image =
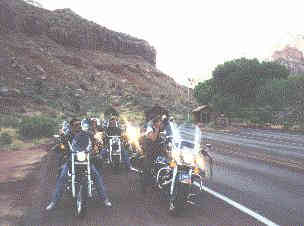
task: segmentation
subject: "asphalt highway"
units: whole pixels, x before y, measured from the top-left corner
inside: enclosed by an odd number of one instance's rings
[[[212,182],[208,182],[208,187],[218,192],[243,205],[279,225],[304,225],[304,135],[291,134],[280,132],[251,129],[242,129],[236,132],[203,132],[204,142],[213,144],[211,154],[215,161],[214,170],[214,176]]]
[[[152,189],[145,194],[140,193],[138,177],[135,173],[127,173],[113,174],[110,169],[103,172],[104,178],[113,207],[108,209],[98,200],[91,200],[89,204],[89,211],[85,219],[78,219],[73,216],[72,200],[66,194],[56,209],[50,212],[44,211],[55,187],[56,177],[56,166],[54,153],[49,153],[41,162],[40,167],[33,175],[37,182],[34,193],[24,194],[32,198],[24,214],[18,225],[100,225],[130,226],[183,225],[196,226],[200,225],[220,226],[263,225],[267,224],[252,215],[259,215],[276,225],[304,225],[304,137],[300,135],[268,131],[245,129],[233,132],[203,132],[203,142],[213,144],[210,153],[214,160],[213,180],[203,182],[205,187],[238,204],[234,205],[206,191],[202,192],[192,204],[187,205],[184,212],[178,217],[168,216],[168,201],[160,192]],[[238,208],[239,205],[251,210],[247,211]]]

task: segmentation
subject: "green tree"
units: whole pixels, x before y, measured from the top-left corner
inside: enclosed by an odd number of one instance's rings
[[[216,94],[212,99],[211,104],[214,111],[223,113],[228,114],[232,113],[230,112],[235,112],[239,111],[240,107],[238,103],[238,102],[237,98],[231,95],[224,96],[219,94]]]
[[[263,76],[263,80],[276,79],[287,79],[289,75],[289,73],[288,69],[284,66],[276,62],[267,62],[263,61],[261,64],[261,71]]]
[[[276,63],[270,62],[264,62],[260,63],[257,59],[251,59],[241,58],[235,60],[229,61],[217,66],[213,72],[213,75],[216,93],[220,93],[224,96],[228,96],[231,95],[240,98],[236,98],[240,101],[239,104],[244,105],[255,102],[257,89],[261,86],[264,85],[267,80],[274,79],[287,78],[288,74],[288,70],[283,66]]]
[[[296,104],[298,98],[297,95],[298,91],[297,90],[296,83],[293,82],[295,81],[284,79],[279,79],[275,80],[270,80],[263,86],[259,87],[257,94],[257,102],[261,106],[270,106],[275,110],[282,110],[288,107]]]
[[[196,99],[200,104],[204,105],[209,103],[212,99],[212,98],[215,94],[214,84],[214,80],[212,79],[210,79],[203,82],[197,83],[199,84],[195,86],[194,91],[194,95]]]

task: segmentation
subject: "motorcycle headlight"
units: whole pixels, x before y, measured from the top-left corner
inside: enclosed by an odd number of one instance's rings
[[[181,151],[181,152],[183,163],[188,165],[195,166],[195,157],[192,149],[187,149],[185,146]]]
[[[194,166],[194,158],[193,154],[186,153],[188,154],[184,154],[183,157],[184,162],[187,164]]]
[[[171,152],[171,156],[173,161],[176,163],[180,163],[181,162],[180,153],[178,150],[178,149],[173,148]]]
[[[77,152],[76,155],[78,161],[85,161],[87,158],[87,154],[86,153],[82,151],[83,152]]]
[[[62,150],[66,149],[65,148],[64,144],[60,144],[60,149]]]

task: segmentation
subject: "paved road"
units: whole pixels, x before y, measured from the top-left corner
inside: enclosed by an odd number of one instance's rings
[[[267,131],[243,129],[237,132],[231,132],[203,133],[205,141],[214,145],[211,154],[215,161],[214,170],[214,176],[212,181],[206,182],[206,186],[217,192],[222,194],[280,225],[304,225],[304,219],[304,165],[303,155],[304,141],[303,136]],[[260,222],[221,200],[207,193],[203,193],[199,198],[197,205],[189,205],[181,217],[170,217],[167,212],[167,200],[156,191],[150,190],[146,196],[139,192],[139,185],[136,174],[127,175],[123,174],[115,175],[109,171],[105,172],[105,182],[108,188],[113,204],[113,208],[107,209],[96,200],[90,202],[90,211],[84,220],[76,219],[73,215],[71,207],[71,200],[65,197],[56,210],[47,213],[44,209],[54,188],[56,172],[54,170],[54,156],[50,152],[43,160],[35,176],[37,184],[33,195],[29,190],[28,197],[32,197],[30,204],[22,218],[19,225],[122,225],[148,225],[216,225],[220,226],[239,225],[264,225]]]
[[[215,160],[215,166],[213,182],[208,184],[210,188],[240,203],[280,225],[304,225],[304,136],[279,132],[251,129],[242,129],[236,132],[204,132],[204,141],[213,144],[212,156]]]
[[[33,195],[33,199],[24,216],[20,221],[19,225],[37,225],[41,226],[52,225],[80,225],[131,226],[148,226],[167,225],[182,226],[187,225],[191,226],[206,225],[228,226],[239,225],[260,225],[258,221],[244,213],[220,200],[206,193],[202,194],[197,201],[197,205],[188,205],[181,217],[172,217],[168,215],[168,202],[159,192],[152,190],[147,193],[146,196],[140,193],[138,179],[137,175],[131,174],[130,175],[122,174],[115,175],[108,171],[104,172],[105,176],[105,180],[113,206],[111,209],[104,208],[98,200],[91,200],[89,208],[89,213],[83,220],[73,217],[71,201],[65,196],[56,210],[47,213],[44,209],[48,202],[55,184],[54,157],[52,154],[48,154],[41,164],[41,168],[37,172],[38,182],[35,194],[28,194]]]

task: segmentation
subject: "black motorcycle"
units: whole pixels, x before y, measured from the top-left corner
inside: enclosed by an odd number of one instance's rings
[[[64,132],[59,135],[54,135],[57,139],[57,143],[53,150],[61,152],[59,164],[58,177],[60,174],[65,162],[68,162],[68,179],[65,185],[65,193],[70,194],[73,199],[74,205],[74,210],[75,216],[83,217],[86,214],[88,205],[88,198],[92,198],[96,192],[95,180],[92,176],[91,169],[91,162],[95,160],[98,156],[98,153],[95,153],[92,149],[92,142],[89,136],[78,136],[78,139],[83,139],[80,141],[75,137],[71,137],[71,132],[68,122],[63,122],[62,132]],[[75,145],[75,143],[82,143],[87,144],[83,146]]]
[[[103,153],[105,157],[103,163],[110,166],[116,172],[123,168],[124,162],[123,163],[122,149],[123,149],[129,153],[129,155],[133,155],[134,151],[133,145],[129,142],[125,129],[121,128],[119,124],[118,119],[114,118],[106,123],[104,127],[105,127],[104,132],[105,153]]]
[[[94,157],[92,150],[92,144],[89,136],[83,136],[82,140],[83,139],[89,139],[85,143],[87,144],[86,147],[80,147],[73,144],[78,142],[74,137],[73,143],[67,142],[69,143],[70,153],[71,154],[69,167],[68,174],[68,182],[66,185],[66,191],[71,193],[74,199],[75,211],[75,216],[84,216],[86,213],[88,205],[87,206],[88,198],[92,198],[96,190],[96,185],[95,187],[96,182],[92,176],[91,163]]]

